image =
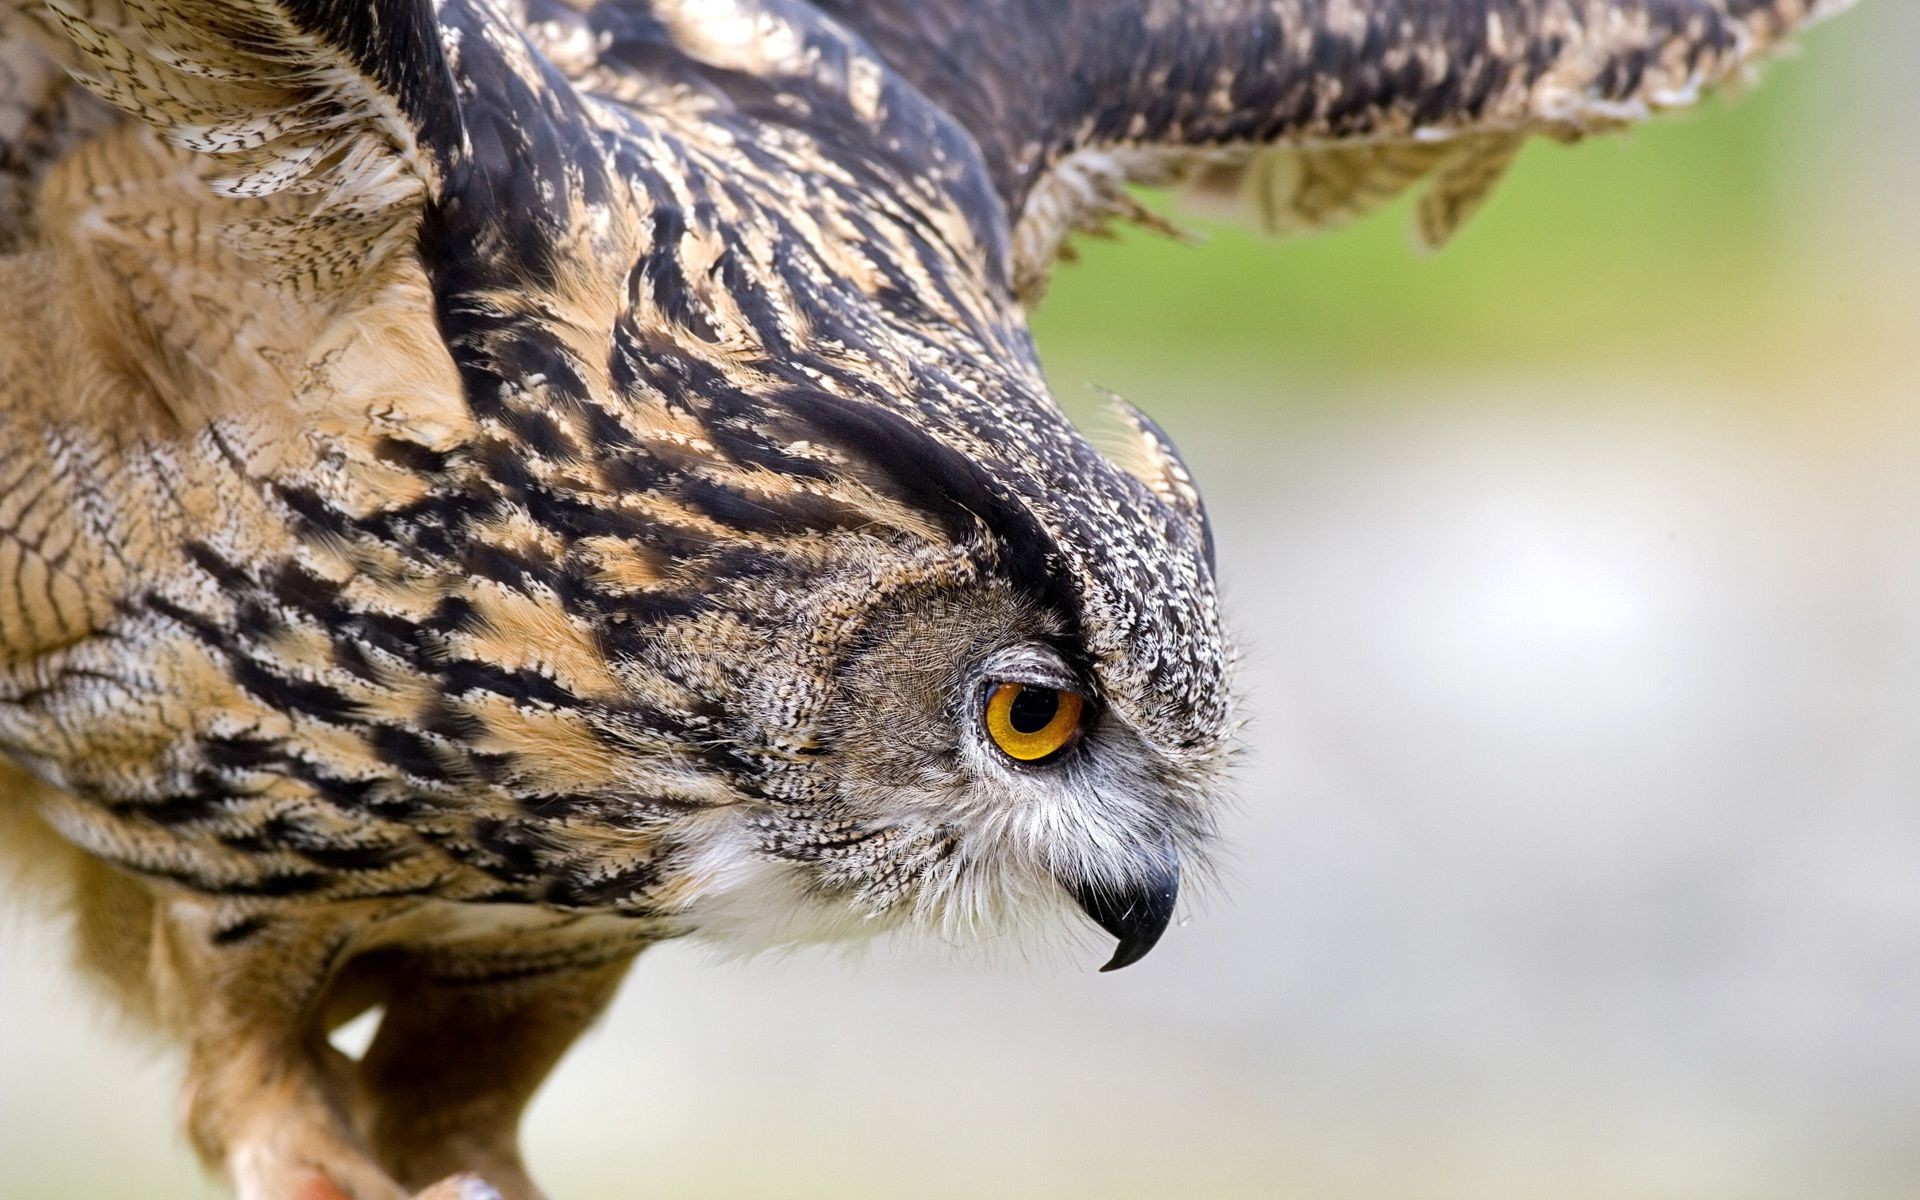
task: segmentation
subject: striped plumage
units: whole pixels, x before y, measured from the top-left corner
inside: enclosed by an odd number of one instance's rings
[[[473,1167],[510,1195],[534,1196],[513,1146],[520,1105],[646,942],[687,932],[792,939],[919,922],[960,937],[1076,899],[1137,957],[1165,923],[1179,860],[1202,861],[1233,709],[1205,512],[1175,449],[1131,409],[1121,452],[1097,453],[1048,398],[1024,316],[1071,233],[1142,213],[1124,185],[1167,181],[1249,199],[1276,232],[1330,225],[1428,178],[1420,232],[1438,243],[1478,205],[1527,135],[1572,138],[1690,100],[1832,5],[1789,0],[633,0],[18,0],[0,11],[0,424],[0,744],[21,769],[8,842],[68,878],[88,960],[189,1049],[191,1131],[248,1200],[336,1193],[373,1200]],[[996,754],[979,731],[982,690],[1004,679],[1089,698],[1079,742],[1038,768]],[[315,1031],[376,1002],[388,1013],[365,1063],[340,1061]]]

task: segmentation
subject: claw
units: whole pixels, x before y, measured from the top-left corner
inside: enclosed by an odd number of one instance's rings
[[[470,1174],[462,1174],[447,1178],[418,1193],[412,1200],[502,1200],[501,1193],[478,1176]]]

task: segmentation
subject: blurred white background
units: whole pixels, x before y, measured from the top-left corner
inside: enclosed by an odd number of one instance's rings
[[[1165,418],[1209,492],[1233,619],[1245,646],[1251,722],[1225,877],[1142,965],[1101,977],[1093,938],[1076,958],[1007,965],[907,946],[719,964],[694,944],[650,951],[603,1028],[578,1046],[534,1111],[530,1152],[557,1197],[1501,1197],[1870,1198],[1920,1195],[1920,431],[1920,6],[1868,0],[1743,102],[1612,144],[1530,153],[1512,187],[1442,259],[1422,263],[1376,226],[1297,249],[1221,234],[1199,251],[1134,241],[1066,273],[1038,327],[1065,400],[1079,410],[1091,379]],[[174,1063],[128,1039],[69,980],[53,925],[25,913],[0,923],[0,1198],[214,1196],[172,1131]],[[1669,224],[1710,231],[1737,207],[1739,227],[1712,253],[1643,242]],[[1345,341],[1329,346],[1308,325],[1320,313]],[[1433,318],[1462,339],[1435,350]],[[1265,288],[1275,313],[1243,311]]]

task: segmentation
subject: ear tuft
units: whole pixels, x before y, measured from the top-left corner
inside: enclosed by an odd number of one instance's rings
[[[1203,547],[1209,570],[1215,569],[1215,548],[1204,502],[1183,458],[1163,429],[1139,409],[1115,393],[1105,392],[1109,404],[1124,426],[1127,436],[1108,451],[1114,463],[1136,478],[1183,520],[1190,533]]]

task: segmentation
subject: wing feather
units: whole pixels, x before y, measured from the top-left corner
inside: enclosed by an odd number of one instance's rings
[[[428,204],[459,169],[464,129],[430,0],[0,0],[0,435],[0,618],[0,690],[12,752],[50,753],[58,764],[128,762],[126,746],[154,746],[156,704],[173,705],[218,675],[185,667],[94,712],[79,735],[50,715],[61,672],[125,666],[126,645],[95,640],[116,621],[158,646],[174,635],[139,614],[152,588],[200,586],[185,547],[204,537],[256,562],[286,551],[287,520],[272,510],[265,481],[337,461],[336,488],[359,501],[391,483],[371,446],[388,430],[441,438],[462,419],[460,381],[435,325],[429,285],[413,253]],[[45,514],[30,525],[17,518],[27,498]]]
[[[1273,232],[1288,233],[1331,227],[1425,183],[1415,222],[1421,242],[1438,246],[1480,207],[1530,136],[1574,140],[1692,103],[1715,86],[1742,74],[1806,24],[1846,7],[1852,0],[1230,0],[1185,4],[1162,0],[815,0],[871,41],[892,65],[955,115],[976,137],[1015,229],[1016,277],[1024,295],[1036,296],[1069,235],[1142,212],[1127,184],[1190,184],[1206,197],[1236,197]]]

